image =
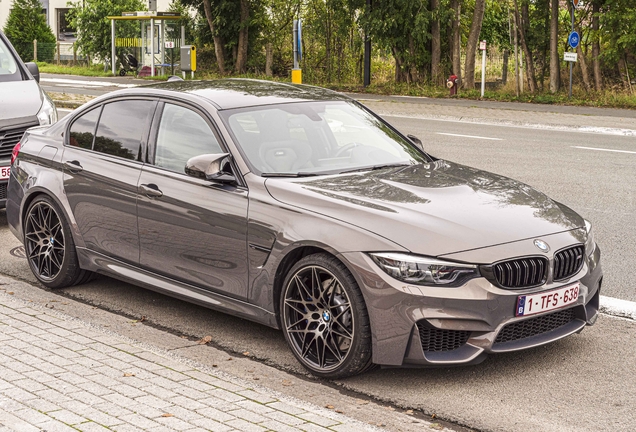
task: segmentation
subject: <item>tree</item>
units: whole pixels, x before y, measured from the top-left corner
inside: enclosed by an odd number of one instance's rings
[[[14,0],[6,23],[4,28],[4,32],[16,49],[21,58],[25,61],[29,61],[33,60],[33,41],[37,40],[39,44],[53,44],[57,41],[46,21],[45,15],[42,14],[42,6],[39,0]],[[46,50],[48,55],[44,56],[40,55],[39,60],[53,60],[54,49]],[[40,50],[41,55],[45,50]]]
[[[593,0],[592,33],[592,56],[595,87],[597,91],[602,91],[602,79],[600,63],[600,47],[599,22],[600,6],[601,0]]]
[[[441,45],[440,22],[440,0],[430,0],[430,7],[433,15],[431,25],[431,81],[436,85],[440,85],[442,80],[441,67]]]
[[[559,91],[561,82],[560,77],[560,59],[558,43],[559,45],[559,33],[558,29],[559,19],[559,0],[551,0],[550,40],[550,90],[553,94]]]
[[[527,19],[522,19],[522,16],[519,11],[518,1],[514,0],[514,10],[516,22],[518,25],[518,31],[523,52],[525,56],[526,73],[530,91],[531,93],[535,93],[537,90],[537,85],[536,81],[533,57],[526,40],[526,30],[529,20]],[[527,7],[527,4],[523,5]]]
[[[69,13],[70,22],[77,29],[78,37],[76,43],[78,50],[90,58],[96,57],[106,64],[111,57],[111,21],[106,17],[121,15],[121,12],[146,10],[145,4],[140,0],[80,0],[75,3],[69,3],[72,8]],[[133,21],[119,21],[116,26],[117,37],[140,37],[139,24]]]
[[[460,83],[462,79],[461,68],[461,4],[460,0],[451,0],[451,9],[453,13],[451,29],[451,49],[452,69],[452,73],[457,76]]]
[[[475,57],[480,34],[482,26],[485,9],[485,0],[476,0],[471,26],[466,48],[465,74],[464,83],[464,88],[474,89],[475,83],[474,74],[475,76]]]

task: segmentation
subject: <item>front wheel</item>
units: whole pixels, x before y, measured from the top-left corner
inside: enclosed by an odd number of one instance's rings
[[[284,335],[294,354],[304,367],[317,376],[330,379],[351,376],[362,372],[371,367],[371,333],[368,315],[362,295],[356,281],[346,267],[334,257],[326,254],[316,254],[305,257],[292,267],[284,282],[280,308]]]
[[[44,285],[50,288],[61,288],[79,284],[88,281],[93,273],[80,269],[74,244],[68,223],[54,201],[48,196],[42,195],[35,198],[29,207],[26,213],[23,227],[25,252],[32,271],[36,278]]]
[[[124,76],[128,73],[127,72],[126,70],[122,68],[123,69],[120,69],[119,74],[120,76]]]

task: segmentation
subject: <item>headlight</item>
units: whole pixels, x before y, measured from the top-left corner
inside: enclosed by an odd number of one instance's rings
[[[449,262],[430,258],[399,253],[372,253],[369,254],[375,263],[385,272],[392,277],[403,282],[415,285],[455,287],[460,286],[470,279],[480,276],[477,266],[473,265]]]
[[[590,222],[586,220],[584,220],[585,222],[585,226],[587,237],[585,245],[586,255],[589,256],[595,251],[596,247],[593,230],[592,226]]]
[[[58,117],[56,108],[54,104],[47,94],[43,92],[43,103],[41,108],[37,115],[40,125],[49,125],[54,123],[57,121]]]

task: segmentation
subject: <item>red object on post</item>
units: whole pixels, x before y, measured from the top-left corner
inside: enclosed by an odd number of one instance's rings
[[[457,93],[458,81],[458,77],[455,75],[451,75],[447,80],[446,84],[450,91],[450,96],[456,95]]]

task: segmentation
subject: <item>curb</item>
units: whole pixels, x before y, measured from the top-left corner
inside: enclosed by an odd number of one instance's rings
[[[54,103],[57,108],[65,108],[74,109],[78,108],[83,105],[83,103],[77,102],[65,101],[57,100],[53,100]]]
[[[497,126],[545,130],[550,131],[575,132],[579,133],[598,134],[611,135],[629,137],[636,137],[636,130],[604,127],[588,126],[577,126],[554,124],[546,123],[548,124],[533,123],[509,120],[497,120],[475,117],[450,116],[440,115],[414,115],[394,113],[385,113],[380,110],[375,111],[383,117],[395,117],[415,119],[466,123]],[[359,101],[364,102],[364,100]]]

